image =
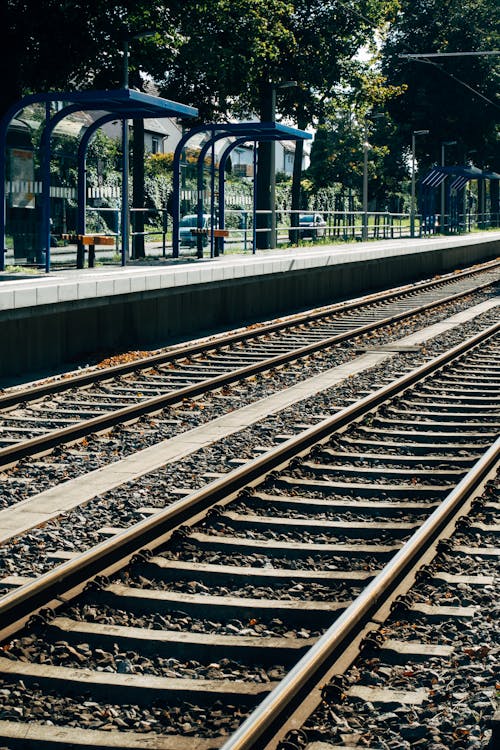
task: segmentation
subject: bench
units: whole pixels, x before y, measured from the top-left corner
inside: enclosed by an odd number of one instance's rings
[[[225,229],[214,228],[210,231],[209,229],[193,228],[191,230],[191,234],[195,236],[206,236],[210,235],[214,237],[215,241],[214,254],[216,257],[219,256],[219,252],[222,247],[221,239],[229,237],[229,231]],[[199,257],[201,257],[200,252],[202,255],[202,249],[199,247],[198,252]]]
[[[213,229],[211,233],[209,229],[191,228],[191,234],[196,236],[201,235],[207,235],[212,234],[214,238],[229,237],[229,230],[221,229]]]
[[[93,268],[95,263],[95,249],[96,245],[103,246],[115,246],[115,237],[108,235],[78,234],[62,234],[62,239],[71,242],[75,242],[77,245],[77,268],[84,268],[85,247],[88,246],[89,252],[89,258],[88,262],[89,268]]]

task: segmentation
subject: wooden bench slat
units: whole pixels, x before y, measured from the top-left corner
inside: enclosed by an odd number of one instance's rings
[[[75,242],[80,242],[84,245],[115,245],[115,236],[89,235],[82,235],[62,234],[61,236],[63,240]]]

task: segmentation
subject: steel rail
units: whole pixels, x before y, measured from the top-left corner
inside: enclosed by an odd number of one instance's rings
[[[471,290],[450,295],[450,296],[397,314],[306,345],[272,357],[158,396],[82,421],[0,449],[0,467],[4,467],[28,456],[49,450],[60,444],[73,442],[93,432],[101,432],[117,425],[137,419],[147,414],[153,413],[166,407],[197,396],[302,358],[350,339],[425,312],[441,305],[447,304],[470,294]],[[478,288],[490,286],[492,282],[488,282]]]
[[[200,489],[177,501],[153,516],[148,517],[41,576],[4,595],[0,601],[0,620],[4,625],[3,632],[9,631],[13,623],[71,590],[97,574],[101,574],[119,562],[121,568],[139,550],[148,545],[159,546],[163,536],[169,533],[177,526],[219,501],[227,501],[228,496],[237,492],[247,485],[261,480],[263,476],[308,449],[315,444],[328,439],[332,433],[377,407],[386,400],[401,392],[465,354],[495,335],[500,329],[500,323],[496,323],[478,334],[369,395],[267,452]]]
[[[489,448],[460,482],[364,590],[310,649],[280,683],[263,701],[223,746],[220,750],[262,750],[262,745],[257,745],[265,731],[282,716],[295,696],[309,685],[328,659],[341,647],[380,604],[403,574],[408,570],[435,539],[441,530],[491,470],[497,465],[500,458],[500,437],[496,442]]]
[[[250,339],[257,338],[289,328],[322,319],[337,313],[343,313],[358,309],[381,301],[389,301],[404,295],[446,285],[448,282],[482,273],[500,267],[500,261],[492,261],[479,268],[468,269],[429,281],[404,286],[388,291],[378,292],[352,301],[335,303],[312,313],[308,312],[286,317],[276,322],[260,324],[230,334],[224,333],[193,344],[176,346],[168,351],[102,369],[98,369],[34,386],[0,394],[0,410],[22,402],[32,401],[48,395],[106,380],[145,368],[152,368],[159,365],[206,352],[219,347],[224,347]],[[462,296],[491,286],[495,281],[488,281],[474,289],[457,296]]]

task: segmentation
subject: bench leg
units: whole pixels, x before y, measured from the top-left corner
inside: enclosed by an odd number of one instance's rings
[[[203,258],[203,237],[200,233],[196,236],[197,250],[197,257],[199,258]]]
[[[82,241],[78,239],[77,244],[77,258],[76,265],[77,269],[83,269],[84,267],[85,247]]]
[[[95,245],[89,245],[89,268],[94,268],[95,262]]]

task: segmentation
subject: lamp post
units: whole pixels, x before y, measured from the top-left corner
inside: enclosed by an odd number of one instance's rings
[[[365,123],[365,134],[363,146],[363,197],[362,195],[363,203],[363,216],[362,239],[365,242],[368,238],[368,150],[370,146],[368,139],[367,127]]]
[[[418,130],[412,132],[412,167],[411,190],[410,220],[410,235],[413,239],[415,235],[415,212],[416,214],[415,205],[415,158],[416,136],[419,135],[425,135],[429,134],[430,130]]]
[[[441,197],[440,220],[441,234],[444,234],[446,225],[445,218],[446,203],[445,198],[445,180],[443,180],[441,184]],[[457,144],[457,141],[443,141],[441,144],[441,165],[444,169],[445,163],[445,146],[452,146]]]
[[[124,267],[128,255],[129,245],[129,220],[130,222],[129,210],[129,123],[128,119],[123,119],[122,124],[122,233],[121,263]],[[123,74],[122,83],[123,89],[128,90],[129,86],[129,43],[135,39],[141,39],[154,36],[156,32],[148,31],[145,31],[134,34],[128,34],[123,37]]]
[[[368,140],[368,123],[376,119],[380,119],[385,116],[382,114],[373,114],[370,120],[365,120],[363,150],[363,193],[362,197],[363,207],[363,216],[362,237],[363,241],[368,240],[368,152],[371,146]]]

